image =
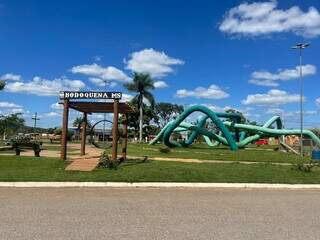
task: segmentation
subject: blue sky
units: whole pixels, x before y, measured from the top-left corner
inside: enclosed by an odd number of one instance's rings
[[[305,77],[304,82],[305,108],[306,114],[305,127],[320,126],[317,100],[320,94],[316,89],[318,82],[320,42],[320,2],[316,0],[294,1],[212,1],[208,0],[186,1],[179,0],[147,1],[72,1],[62,1],[0,0],[0,78],[7,80],[7,87],[0,95],[0,110],[4,115],[13,112],[23,112],[27,123],[31,124],[31,116],[36,110],[40,116],[39,126],[57,126],[61,124],[61,110],[57,108],[58,90],[66,89],[75,90],[103,90],[103,81],[107,81],[109,91],[120,90],[127,94],[122,87],[123,83],[131,80],[132,71],[148,71],[157,81],[157,88],[154,92],[157,101],[173,102],[186,105],[195,104],[205,104],[214,110],[221,111],[231,107],[241,110],[251,119],[262,123],[271,116],[283,112],[288,127],[298,127],[299,91],[298,72],[296,68],[299,63],[298,52],[289,48],[297,42],[310,42],[311,46],[303,52]],[[93,121],[102,116],[93,116]],[[71,118],[79,115],[72,113]],[[125,95],[128,100],[131,95]]]

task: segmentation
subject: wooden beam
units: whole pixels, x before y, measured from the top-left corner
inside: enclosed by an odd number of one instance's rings
[[[123,117],[123,141],[122,156],[124,160],[126,159],[127,151],[128,130],[128,126],[127,124],[128,118],[127,114],[124,114]]]
[[[68,128],[68,124],[69,106],[69,100],[65,99],[63,105],[63,119],[62,126],[61,143],[61,149],[60,156],[62,160],[66,160],[67,158],[67,144]]]
[[[83,116],[82,128],[81,133],[81,154],[79,155],[85,155],[86,138],[86,134],[87,122],[87,113],[84,113]]]
[[[113,114],[114,112],[113,121],[113,125],[112,134],[113,138],[112,143],[112,159],[111,159],[113,163],[115,163],[117,159],[117,146],[118,140],[117,142],[118,136],[118,126],[119,108],[119,100],[114,100],[114,105]]]
[[[102,102],[70,102],[68,107],[77,111],[91,113],[108,113],[108,112],[112,113],[114,108],[113,103],[109,102],[108,103]],[[128,104],[124,103],[119,103],[118,106],[118,112],[121,113],[134,112],[134,108],[133,110]]]

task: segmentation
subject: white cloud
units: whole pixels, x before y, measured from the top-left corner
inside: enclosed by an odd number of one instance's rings
[[[45,113],[44,116],[47,117],[56,117],[61,116],[61,113],[52,111],[52,112]]]
[[[6,111],[0,111],[2,115],[3,114],[5,116],[12,115],[10,114],[15,114],[20,113],[18,114],[23,114],[23,116],[25,116],[24,111],[24,109],[22,108],[9,108],[11,109],[6,109]]]
[[[94,114],[90,115],[90,120],[96,122],[104,119],[104,114],[102,113],[103,114],[99,113],[92,113]],[[106,119],[111,120],[112,120],[112,116],[111,118],[109,114],[106,114]]]
[[[283,114],[284,112],[284,110],[280,108],[269,108],[268,110],[267,108],[266,114],[270,114],[275,115]]]
[[[308,37],[317,37],[320,33],[320,16],[319,12],[315,7],[311,7],[305,12],[297,6],[294,6],[288,9],[284,10],[277,8],[277,1],[268,1],[264,2],[243,3],[231,9],[226,13],[222,22],[219,27],[220,31],[235,35],[250,36],[266,35],[268,34],[286,32],[291,32],[297,35]]]
[[[122,93],[122,97],[120,101],[121,102],[127,102],[131,101],[134,97],[134,96],[130,94]],[[99,99],[96,101],[101,102],[113,102],[113,100],[111,99]]]
[[[255,85],[262,86],[275,87],[279,86],[279,83],[271,80],[254,79],[253,79],[250,79],[248,82]]]
[[[179,89],[176,93],[176,97],[180,98],[191,97],[209,99],[219,99],[228,98],[229,96],[229,94],[224,91],[219,87],[216,85],[213,84],[208,87],[210,88],[198,87],[193,90]]]
[[[320,106],[320,97],[315,100],[315,101],[318,106]]]
[[[182,65],[185,63],[182,60],[170,57],[163,52],[159,52],[151,48],[150,49],[146,49],[136,52],[131,53],[129,61],[123,60],[127,64],[126,69],[128,69],[137,72],[149,73],[152,77],[156,77],[160,78],[166,76],[174,71],[172,66],[177,65]]]
[[[90,65],[85,64],[85,65],[74,66],[70,71],[75,74],[77,74],[76,73],[99,78],[103,80],[109,81],[113,80],[116,81],[130,81],[131,79],[122,71],[112,66],[104,67],[95,63],[94,63]]]
[[[258,114],[253,114],[250,112],[254,110],[254,108],[250,107],[246,107],[241,109],[239,108],[227,105],[222,107],[209,103],[203,103],[205,104],[200,104],[205,106],[215,112],[225,112],[230,109],[232,109],[242,113],[245,117],[253,117],[258,118],[261,116]],[[189,122],[193,122],[200,119],[203,114],[199,112],[195,112],[187,117],[187,121]],[[184,107],[189,107],[195,105],[199,105],[197,104],[190,104]]]
[[[248,95],[246,99],[241,101],[243,104],[248,105],[281,105],[289,103],[299,102],[300,100],[300,95],[298,94],[290,94],[285,91],[280,90],[276,89],[272,89],[265,94],[256,94]]]
[[[26,82],[22,82],[20,81],[7,84],[6,88],[6,91],[11,92],[17,92],[33,94],[40,96],[58,96],[59,91],[68,90],[74,91],[78,91],[81,89],[85,87],[85,85],[82,81],[78,80],[72,80],[65,78],[57,78],[53,80],[50,80],[44,79],[40,77],[35,77],[31,80],[33,81]]]
[[[132,100],[134,96],[132,95],[123,93],[122,96],[122,97],[121,101],[126,102],[128,102]]]
[[[157,88],[165,88],[169,86],[165,83],[167,82],[161,81],[158,81],[154,82],[154,87]]]
[[[13,108],[13,110],[12,108],[10,112],[14,114],[17,113],[23,113],[24,112],[23,108]]]
[[[102,80],[104,79],[93,77],[91,77],[89,78],[90,82],[91,82],[100,87],[103,87],[107,85],[107,81]]]
[[[317,114],[317,111],[315,110],[308,110],[303,112],[305,113],[303,114],[309,115],[313,115]],[[298,113],[297,111],[296,113]]]
[[[29,111],[24,110],[22,106],[17,105],[14,107],[3,107],[3,111],[0,111],[0,115],[1,114],[5,116],[7,116],[11,114],[15,114],[18,113],[22,114],[23,117],[26,117],[29,112]]]
[[[11,73],[9,73],[2,75],[0,78],[0,80],[8,81],[12,80],[10,81],[20,81],[21,79],[21,75],[19,75]]]
[[[285,70],[279,69],[276,73],[272,73],[267,71],[256,71],[251,74],[251,80],[249,80],[249,83],[262,86],[268,86],[275,87],[279,85],[278,81],[286,81],[296,79],[300,77],[300,68],[301,67],[297,66],[293,69],[283,69]],[[317,68],[313,65],[304,65],[303,67],[302,65],[302,70],[303,76],[313,75],[317,73]]]
[[[228,110],[229,109],[235,109],[235,108],[228,106],[221,107],[213,104],[201,104],[203,105],[215,112],[224,112]],[[191,104],[194,105],[196,104]]]
[[[277,115],[284,117],[288,117],[299,118],[300,116],[300,111],[289,111],[279,108],[269,108],[268,110],[267,108],[266,114]],[[308,116],[317,114],[317,111],[315,110],[305,110],[304,113],[305,116]]]
[[[58,103],[58,102],[51,104],[51,106],[50,106],[52,109],[59,110],[63,109],[63,105]]]
[[[255,109],[251,107],[239,108],[228,105],[221,107],[216,105],[210,104],[202,104],[205,106],[212,110],[212,111],[217,112],[226,112],[228,110],[232,109],[242,113],[245,117],[253,116],[256,117],[261,117],[257,115],[259,114],[253,114],[250,112],[254,110]]]
[[[92,77],[89,78],[90,82],[91,82],[96,85],[100,87],[109,87],[113,88],[113,87],[117,86],[117,82],[104,80],[100,78]]]
[[[5,102],[7,101],[3,102],[0,102],[0,108],[21,108],[21,106],[17,104],[9,102]]]

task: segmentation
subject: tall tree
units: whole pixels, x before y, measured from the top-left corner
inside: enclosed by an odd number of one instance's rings
[[[5,81],[1,80],[0,81],[0,90],[3,90],[4,89],[6,84]]]
[[[8,135],[13,135],[20,131],[25,125],[25,120],[21,117],[21,113],[17,113],[15,114],[11,114],[7,116],[1,116],[0,119],[0,133],[3,134],[3,138],[5,138],[7,134]]]
[[[149,126],[152,121],[155,122],[157,122],[159,117],[158,116],[153,109],[145,104],[143,104],[143,125],[145,125]],[[133,112],[133,113],[128,114],[128,126],[130,129],[134,129],[134,137],[136,137],[139,132],[139,126],[140,122],[139,115],[141,115],[137,112]],[[143,129],[143,137],[146,136],[148,136],[149,131],[146,131],[147,128],[145,126]],[[120,117],[120,122],[124,121],[123,120],[123,117]],[[134,105],[133,103],[129,103],[129,104]]]
[[[241,118],[240,123],[247,123],[249,120],[245,117],[243,113],[237,110],[233,109],[229,108],[231,109],[226,110],[227,113],[234,113],[239,114]]]
[[[78,131],[80,131],[83,120],[83,118],[82,117],[78,117],[74,119],[73,123],[73,127],[76,127]]]
[[[81,127],[82,129],[82,124],[84,120],[83,121],[83,117],[78,117],[74,119],[73,123],[73,127],[76,127],[78,132],[80,132]],[[87,121],[87,129],[86,127],[87,132],[88,134],[88,132],[91,128],[92,126],[90,121],[88,119]]]
[[[151,92],[149,91],[154,89],[154,81],[149,74],[145,73],[139,73],[135,72],[134,74],[133,81],[129,83],[124,84],[124,87],[130,92],[134,92],[138,94],[134,97],[133,102],[136,103],[139,109],[140,114],[139,119],[139,139],[140,143],[142,141],[143,131],[143,99],[145,99],[149,102],[152,109],[154,108],[155,102],[154,98]]]
[[[174,116],[182,113],[184,109],[184,108],[182,105],[167,103],[160,102],[162,103],[157,103],[155,107],[155,112],[158,117],[159,117],[157,122],[155,118],[155,121],[159,128],[160,127],[164,127]]]

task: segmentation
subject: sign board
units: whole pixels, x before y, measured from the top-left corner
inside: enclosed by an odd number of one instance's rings
[[[120,92],[87,92],[69,91],[61,91],[59,95],[60,97],[60,99],[113,99],[120,100],[122,97],[122,93]]]

